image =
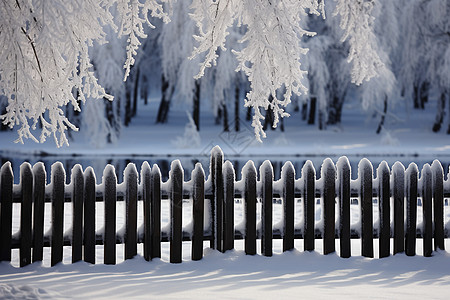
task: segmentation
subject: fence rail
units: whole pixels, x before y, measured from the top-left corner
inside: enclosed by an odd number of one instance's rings
[[[5,163],[0,170],[0,261],[11,261],[11,250],[19,248],[20,267],[43,259],[43,247],[51,247],[51,266],[61,262],[63,257],[63,246],[71,246],[73,262],[82,260],[95,264],[95,245],[104,245],[104,264],[116,264],[116,244],[125,244],[125,260],[137,255],[137,244],[142,242],[146,261],[161,256],[161,242],[170,242],[170,263],[182,262],[182,241],[192,240],[192,260],[202,259],[204,240],[210,240],[210,247],[223,252],[234,248],[234,239],[244,239],[245,254],[256,255],[257,241],[261,240],[261,255],[271,256],[273,252],[273,239],[282,239],[283,252],[294,249],[294,239],[303,239],[305,252],[314,250],[316,239],[323,239],[323,254],[335,253],[335,241],[339,238],[340,256],[346,258],[351,256],[351,238],[361,238],[361,256],[374,257],[374,238],[379,238],[379,258],[389,256],[391,239],[393,237],[393,254],[404,252],[408,255],[415,255],[417,236],[423,239],[423,256],[431,256],[433,250],[444,249],[444,240],[448,234],[444,217],[445,197],[450,197],[450,180],[444,180],[444,171],[439,161],[424,165],[419,176],[417,165],[411,163],[407,169],[398,161],[390,169],[386,162],[379,164],[374,178],[373,165],[365,158],[359,162],[357,180],[351,180],[351,167],[346,157],[341,157],[335,165],[330,158],[323,161],[318,179],[313,165],[309,160],[302,168],[300,178],[296,179],[292,163],[288,162],[283,166],[280,180],[275,181],[271,163],[267,160],[259,167],[259,181],[255,165],[250,160],[242,169],[242,180],[236,182],[234,168],[229,161],[224,162],[223,154],[218,146],[211,151],[210,174],[206,180],[201,163],[196,165],[188,182],[184,182],[184,172],[180,162],[176,160],[172,162],[168,182],[162,182],[159,168],[144,162],[139,176],[135,164],[129,164],[124,172],[124,183],[118,184],[114,168],[110,165],[105,167],[101,184],[97,184],[96,177],[91,166],[83,171],[80,165],[75,165],[71,172],[70,184],[66,184],[66,173],[61,163],[52,164],[50,185],[46,183],[46,173],[43,163],[34,164],[23,163],[20,168],[20,182],[16,186],[10,162]],[[161,228],[161,203],[165,198],[169,201],[170,218],[168,231]],[[117,201],[123,201],[125,206],[125,230],[116,231]],[[64,230],[64,202],[72,202],[72,226],[68,234]],[[189,227],[183,228],[182,223],[183,206],[187,199],[192,203],[192,220]],[[20,228],[18,234],[12,234],[13,203],[20,203]],[[96,201],[104,204],[104,225],[102,231],[96,231]],[[234,204],[242,199],[244,226],[235,225]],[[51,231],[44,233],[44,205],[51,202]],[[273,226],[275,203],[281,203],[282,220],[279,226]],[[357,204],[360,219],[355,224],[351,223],[351,204]],[[143,230],[138,230],[138,204],[142,200]],[[417,226],[418,206],[422,208],[422,223]],[[295,216],[295,205],[300,206],[302,212],[300,218]],[[374,204],[378,209],[378,222],[374,224]],[[318,205],[321,209],[321,219],[317,221],[315,215]],[[261,213],[257,215],[257,205],[261,205]]]

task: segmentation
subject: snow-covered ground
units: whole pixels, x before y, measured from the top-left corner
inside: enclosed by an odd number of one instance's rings
[[[0,263],[0,299],[67,299],[211,299],[262,299],[302,297],[320,299],[324,298],[343,299],[417,299],[422,298],[447,299],[450,291],[450,255],[447,251],[435,252],[431,258],[422,257],[422,240],[417,238],[415,257],[407,257],[404,253],[378,260],[378,239],[374,240],[374,259],[361,257],[361,240],[352,239],[352,257],[348,259],[340,258],[339,240],[336,240],[336,253],[326,256],[322,255],[323,240],[316,240],[314,253],[303,252],[303,240],[295,240],[295,251],[282,253],[282,240],[273,240],[274,257],[268,258],[261,256],[260,240],[257,241],[257,256],[245,256],[243,239],[235,241],[235,250],[223,254],[208,248],[209,242],[204,243],[205,257],[200,261],[191,261],[191,242],[183,242],[183,264],[169,264],[169,242],[162,243],[162,257],[147,263],[143,258],[142,244],[138,244],[138,257],[124,262],[124,245],[117,245],[117,266],[103,265],[103,246],[96,246],[96,266],[81,262],[71,265],[71,247],[64,247],[63,263],[50,268],[50,248],[44,248],[44,259],[42,263],[36,263],[19,269],[19,249],[13,250],[11,263]],[[183,201],[183,228],[187,231],[192,217],[190,201]],[[167,231],[169,216],[168,200],[162,202],[162,229]],[[116,230],[120,232],[125,220],[123,202],[117,204],[118,218]],[[15,204],[13,214],[13,232],[17,233],[20,227],[20,216],[19,205]],[[65,232],[71,229],[71,206],[68,202],[65,206]],[[103,214],[102,203],[97,203],[96,229],[103,227]],[[282,205],[275,202],[273,224],[275,229],[281,218]],[[358,227],[359,207],[352,204],[352,229]],[[239,202],[235,204],[236,223],[243,219],[243,205]],[[50,215],[50,205],[46,205],[45,232],[51,228]],[[296,202],[296,228],[300,226],[302,205]],[[320,225],[321,207],[316,205],[316,227]],[[374,226],[378,228],[378,208],[374,203]],[[418,207],[417,227],[421,227],[422,207]],[[142,222],[142,206],[139,202],[138,227]],[[446,220],[450,219],[450,213],[447,205],[445,209]],[[446,249],[450,249],[450,239],[446,239]],[[257,212],[260,220],[260,203]],[[391,254],[393,244],[391,239]]]
[[[168,253],[168,243],[163,244],[162,258],[147,262],[140,256],[114,266],[100,265],[91,265],[81,262],[75,264],[60,264],[51,268],[36,263],[23,268],[17,268],[5,263],[0,263],[0,299],[83,299],[289,299],[296,298],[313,299],[447,299],[450,292],[450,255],[446,252],[435,253],[430,259],[419,256],[411,257],[400,254],[382,259],[370,259],[357,256],[342,260],[337,254],[321,255],[321,240],[316,241],[316,251],[311,253],[296,250],[281,254],[281,240],[274,241],[275,249],[274,256],[269,258],[258,255],[247,257],[243,251],[243,241],[236,241],[236,249],[222,254],[216,251],[205,248],[205,257],[200,261],[190,261],[190,242],[183,243],[183,256],[186,261],[180,264],[171,264],[167,261]],[[360,240],[352,240],[353,254],[359,255]],[[98,245],[97,258],[99,262],[102,257],[102,247]],[[123,256],[123,244],[117,247],[119,256]],[[70,249],[65,249],[65,261],[68,263]],[[295,245],[297,249],[302,249],[302,244],[299,239]],[[418,250],[420,251],[421,240],[418,240]],[[449,239],[445,247],[450,247]]]

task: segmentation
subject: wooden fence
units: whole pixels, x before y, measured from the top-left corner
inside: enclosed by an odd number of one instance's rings
[[[147,162],[142,164],[140,179],[134,164],[129,164],[124,173],[124,182],[118,185],[114,168],[110,164],[104,169],[102,183],[97,185],[93,169],[89,166],[84,172],[79,164],[72,169],[70,184],[66,184],[65,171],[61,163],[52,164],[50,184],[46,184],[46,175],[43,163],[34,164],[22,163],[20,170],[20,183],[15,186],[11,163],[5,163],[0,171],[0,261],[11,261],[11,250],[19,247],[20,267],[43,259],[43,247],[51,247],[51,266],[63,260],[63,246],[71,246],[73,263],[82,260],[95,264],[95,245],[104,245],[104,264],[116,264],[116,244],[125,244],[124,258],[129,259],[137,255],[137,244],[142,242],[146,261],[161,256],[161,242],[170,242],[170,263],[182,262],[182,241],[192,240],[192,260],[200,260],[203,255],[203,240],[210,240],[210,247],[223,252],[234,248],[234,239],[245,239],[245,253],[251,255],[257,254],[257,241],[261,240],[261,255],[272,256],[274,238],[282,239],[283,251],[294,249],[294,239],[303,239],[305,252],[314,250],[315,239],[323,239],[323,254],[335,252],[335,239],[339,238],[341,258],[351,257],[351,238],[361,238],[361,256],[374,257],[374,238],[379,238],[379,258],[389,256],[391,237],[393,241],[393,254],[404,252],[408,255],[415,255],[417,237],[423,238],[423,256],[431,256],[433,250],[444,249],[445,228],[444,211],[444,197],[450,197],[450,180],[445,181],[442,167],[439,161],[424,165],[420,178],[417,166],[413,163],[406,169],[398,162],[390,169],[386,162],[380,163],[374,179],[372,164],[365,158],[359,162],[357,180],[351,180],[350,165],[346,157],[341,157],[335,166],[331,159],[324,160],[319,179],[310,160],[303,166],[300,179],[296,179],[292,163],[288,162],[283,166],[280,180],[275,182],[271,163],[267,160],[259,167],[259,181],[254,163],[250,161],[242,168],[242,180],[236,181],[233,166],[229,161],[224,162],[221,149],[216,147],[211,151],[210,174],[207,181],[201,164],[196,165],[189,182],[185,182],[183,169],[179,161],[172,161],[168,182],[162,182],[158,165],[151,168]],[[124,201],[126,209],[125,230],[116,232],[116,201]],[[164,232],[161,228],[161,200],[170,201],[170,231]],[[185,232],[182,227],[182,208],[187,198],[192,202],[192,225]],[[242,199],[244,206],[244,228],[235,228],[234,209],[236,199]],[[72,202],[72,226],[69,234],[63,234],[64,202]],[[102,232],[95,232],[96,202],[104,202],[104,226]],[[12,235],[13,203],[20,203],[20,229],[18,234]],[[282,202],[282,228],[273,228],[273,203]],[[51,231],[44,234],[44,202],[51,202]],[[358,203],[360,219],[356,229],[351,227],[351,202]],[[294,223],[295,202],[302,207],[301,227],[297,229]],[[138,201],[143,201],[143,231],[138,231]],[[379,226],[373,226],[373,203],[379,207]],[[416,228],[418,203],[422,208],[422,226]],[[315,221],[315,208],[321,204],[322,214],[320,223]],[[257,218],[257,202],[261,202],[261,215]]]

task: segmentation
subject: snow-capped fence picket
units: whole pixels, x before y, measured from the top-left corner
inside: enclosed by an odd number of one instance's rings
[[[431,256],[433,250],[444,249],[444,238],[448,236],[447,221],[444,216],[444,197],[450,197],[450,179],[444,180],[443,168],[438,160],[423,166],[421,173],[413,162],[407,169],[397,161],[390,170],[386,162],[382,162],[375,171],[369,159],[362,159],[358,166],[358,178],[352,181],[349,160],[342,156],[335,165],[331,159],[325,159],[321,167],[320,178],[316,178],[316,171],[310,160],[303,166],[300,178],[296,179],[293,165],[289,161],[283,166],[280,180],[274,181],[273,165],[267,160],[259,167],[259,181],[255,164],[251,160],[242,168],[242,180],[236,181],[236,174],[231,162],[224,161],[222,151],[217,147],[211,151],[210,176],[205,180],[204,168],[197,162],[188,182],[184,182],[184,171],[179,161],[172,161],[168,182],[162,182],[159,168],[144,162],[139,175],[135,165],[129,163],[124,172],[124,182],[118,184],[115,169],[110,165],[105,167],[101,184],[97,184],[93,169],[89,166],[84,172],[79,164],[71,170],[70,183],[66,184],[66,173],[61,163],[52,164],[50,184],[46,184],[46,175],[43,163],[20,165],[20,184],[14,184],[11,163],[5,163],[0,169],[0,261],[11,261],[11,249],[18,249],[20,266],[43,260],[43,247],[50,247],[51,266],[63,261],[63,246],[71,246],[72,262],[83,260],[95,264],[95,245],[104,245],[104,264],[115,264],[117,259],[116,244],[124,244],[124,259],[130,259],[138,253],[137,243],[143,243],[143,255],[146,260],[161,257],[161,242],[169,242],[171,263],[182,263],[182,241],[192,241],[191,260],[200,260],[203,256],[204,241],[210,241],[210,247],[223,252],[234,248],[234,239],[244,239],[245,254],[257,255],[257,242],[260,238],[262,256],[273,256],[273,239],[282,239],[282,251],[294,250],[294,239],[303,239],[304,251],[314,251],[316,238],[323,240],[323,254],[333,253],[337,244],[340,257],[347,258],[351,256],[351,238],[361,238],[361,256],[374,257],[374,239],[378,238],[379,258],[390,256],[391,237],[393,240],[393,254],[405,251],[406,255],[416,255],[416,238],[422,238],[424,256]],[[166,209],[169,215],[168,224],[163,227],[161,215]],[[12,232],[15,218],[20,219],[18,232]],[[71,227],[64,231],[65,218],[70,215]],[[51,227],[45,231],[44,220],[51,218]],[[235,222],[240,207],[242,207],[241,222]],[[122,217],[125,223],[121,229],[116,229]],[[119,213],[119,204],[123,204],[123,217]],[[69,201],[71,205],[69,213],[65,206]],[[282,216],[277,222],[275,210]],[[46,202],[50,207],[51,213],[45,210]],[[182,207],[191,209],[188,216]],[[102,223],[96,230],[96,224]],[[164,200],[168,205],[162,206]]]

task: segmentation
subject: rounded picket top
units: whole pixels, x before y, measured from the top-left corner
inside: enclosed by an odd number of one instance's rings
[[[141,180],[141,184],[143,184],[146,178],[150,179],[151,173],[151,168],[148,162],[146,161],[144,161],[141,166],[140,176]]]
[[[82,167],[80,164],[75,164],[72,169],[71,172],[71,178],[72,182],[76,177],[82,176],[83,172]]]
[[[144,161],[141,166],[141,174],[143,170],[151,170],[151,168],[148,162],[149,161]]]
[[[399,174],[404,174],[405,170],[405,168],[403,164],[401,162],[397,161],[396,161],[392,167],[392,172],[394,175],[395,176]]]
[[[169,172],[169,176],[172,180],[174,175],[179,174],[181,173],[183,177],[184,173],[184,171],[181,164],[180,159],[179,161],[178,159],[171,162],[171,168]]]
[[[444,171],[441,162],[438,160],[434,160],[432,164],[431,163],[431,168],[434,176],[436,176],[436,179],[442,181],[443,181]]]
[[[329,170],[335,170],[335,166],[333,160],[332,162],[331,158],[326,158],[325,160],[324,158],[321,168],[321,176],[325,175]]]
[[[0,171],[2,174],[6,172],[11,172],[12,175],[12,168],[11,163],[12,162],[8,161],[4,163],[1,168]]]
[[[204,179],[205,175],[204,170],[201,163],[199,162],[197,162],[194,167],[194,168],[191,173],[191,178],[198,178],[203,177]],[[228,161],[227,162],[226,160],[225,165],[228,163],[232,164]]]
[[[235,174],[233,164],[228,160],[224,162],[223,167],[223,173],[224,181],[226,182],[233,181],[233,184],[235,179]],[[200,166],[201,168],[201,164],[199,162]],[[203,172],[203,167],[202,170]]]
[[[161,172],[159,166],[156,164],[154,164],[151,170],[151,173],[152,177],[154,180],[157,179],[161,180]]]
[[[191,179],[193,183],[193,188],[196,189],[194,188],[200,184],[200,183],[204,184],[205,174],[202,166],[201,163],[197,162],[195,165],[195,166],[191,173]]]
[[[84,172],[84,174],[86,182],[91,181],[93,180],[95,184],[96,180],[96,176],[94,170],[90,165],[89,168],[88,166]]]
[[[281,178],[291,177],[295,177],[295,169],[291,161],[287,161],[282,167],[281,174]]]
[[[351,169],[350,165],[349,160],[346,156],[341,156],[338,160],[336,164],[336,167],[339,173],[339,170],[342,170],[344,172]]]
[[[251,160],[249,160],[244,166],[241,171],[242,178],[247,178],[251,176],[256,176],[256,168],[254,162]]]
[[[336,169],[334,164],[332,160],[330,158],[326,158],[323,162],[321,168],[321,178],[325,178],[327,179],[325,183],[325,185],[332,184],[334,185]]]
[[[373,175],[373,166],[371,162],[366,158],[362,158],[364,159],[361,159],[358,165],[358,176],[361,177],[361,174],[370,173],[372,177]]]
[[[405,172],[408,174],[412,175],[414,174],[418,175],[419,171],[418,167],[416,163],[413,162],[409,164]]]
[[[431,164],[425,163],[422,168],[421,177],[422,179],[426,178],[427,182],[429,179],[431,183],[432,169],[430,165]]]
[[[32,176],[32,167],[30,163],[28,162],[23,162],[20,166],[20,174],[24,176]]]
[[[377,178],[379,178],[383,175],[381,174],[388,173],[389,175],[390,171],[389,166],[387,162],[383,160],[379,165],[377,169]]]
[[[136,166],[134,163],[128,163],[126,167],[123,172],[123,177],[124,175],[125,181],[130,175],[134,175],[137,179],[138,174]]]
[[[314,176],[315,179],[315,169],[313,164],[311,160],[307,160],[304,165],[302,169],[302,178],[306,178],[307,174],[312,173]]]
[[[261,165],[259,169],[260,177],[262,181],[265,177],[266,180],[272,178],[273,181],[273,167],[270,161],[269,160],[265,160]]]
[[[104,169],[102,178],[102,182],[104,186],[105,190],[106,188],[106,184],[114,184],[114,190],[116,187],[117,178],[114,165],[108,164]]]
[[[219,148],[221,147],[217,145],[215,146],[211,149],[210,155],[211,153],[211,157],[223,157],[223,152],[221,148]]]
[[[33,169],[32,170],[35,177],[43,178],[45,183],[46,183],[46,173],[45,166],[43,162],[38,162],[33,165]]]
[[[65,170],[62,163],[58,161],[51,165],[51,167],[52,181],[54,178],[61,177],[61,175],[64,179],[64,183],[65,181]]]

